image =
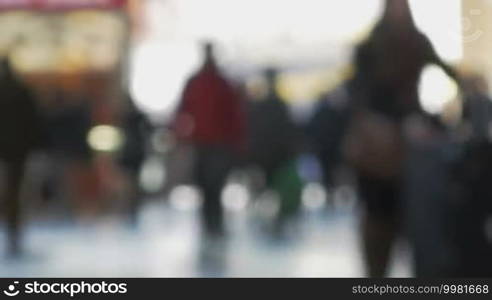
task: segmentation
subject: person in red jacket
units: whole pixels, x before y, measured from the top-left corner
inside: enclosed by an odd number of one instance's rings
[[[182,97],[173,126],[174,132],[179,141],[191,144],[195,149],[194,176],[195,182],[202,191],[204,199],[202,214],[204,228],[208,234],[221,234],[223,230],[223,213],[220,198],[222,189],[235,159],[244,150],[245,136],[245,114],[240,96],[235,88],[220,71],[215,59],[213,45],[205,42],[203,49],[205,59],[203,65],[199,71],[190,78],[185,86]]]

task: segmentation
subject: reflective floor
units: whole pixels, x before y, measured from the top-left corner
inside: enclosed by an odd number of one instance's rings
[[[188,277],[359,277],[364,276],[358,242],[356,212],[353,207],[304,209],[297,221],[289,227],[288,233],[281,238],[273,238],[268,232],[268,222],[252,208],[231,210],[227,212],[228,239],[217,242],[201,240],[196,207],[166,204],[162,201],[149,201],[142,210],[137,228],[131,228],[119,218],[110,218],[78,224],[62,222],[32,221],[28,227],[25,239],[27,251],[25,258],[14,261],[1,258],[0,277],[9,277]],[[390,275],[398,277],[411,277],[408,254],[404,246],[400,246],[397,250]],[[0,238],[5,238],[2,230]]]

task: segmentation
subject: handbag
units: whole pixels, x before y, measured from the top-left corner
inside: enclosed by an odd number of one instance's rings
[[[370,110],[366,108],[358,108],[353,114],[348,126],[342,145],[342,154],[348,164],[358,171],[368,176],[381,179],[389,179],[399,175],[402,170],[404,150],[404,139],[402,134],[401,127],[399,123],[390,119],[384,115]]]

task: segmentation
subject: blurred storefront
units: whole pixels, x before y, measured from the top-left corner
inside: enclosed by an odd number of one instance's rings
[[[62,164],[60,178],[65,181],[70,200],[77,210],[94,210],[101,207],[101,202],[111,196],[114,185],[111,179],[116,178],[114,156],[121,141],[117,128],[124,110],[124,81],[127,71],[127,64],[130,41],[134,24],[133,20],[135,7],[130,0],[0,0],[0,56],[8,56],[17,72],[33,91],[42,111],[48,116],[61,111],[65,114],[61,123],[48,130],[59,140],[58,144],[70,149],[79,149],[68,155],[57,152],[51,154],[58,165]],[[88,132],[76,135],[83,123],[88,125]],[[70,123],[70,113],[79,110],[75,115],[81,118]],[[80,152],[93,152],[82,159]],[[86,110],[88,122],[84,121],[82,115]],[[62,111],[66,106],[68,113]]]
[[[1,0],[0,5],[0,55],[10,55],[14,66],[38,93],[40,101],[49,101],[54,92],[61,91],[70,94],[80,94],[94,105],[94,118],[96,122],[111,122],[114,117],[112,111],[117,102],[119,88],[123,70],[122,65],[126,56],[129,31],[125,0],[25,0],[21,1]]]

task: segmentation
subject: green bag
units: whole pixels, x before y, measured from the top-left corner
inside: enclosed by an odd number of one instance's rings
[[[290,215],[296,213],[299,209],[301,202],[301,198],[303,187],[303,182],[301,177],[299,176],[297,168],[297,161],[294,159],[289,161],[276,171],[273,177],[272,187],[278,194],[281,200],[280,211],[279,213],[282,215]]]

